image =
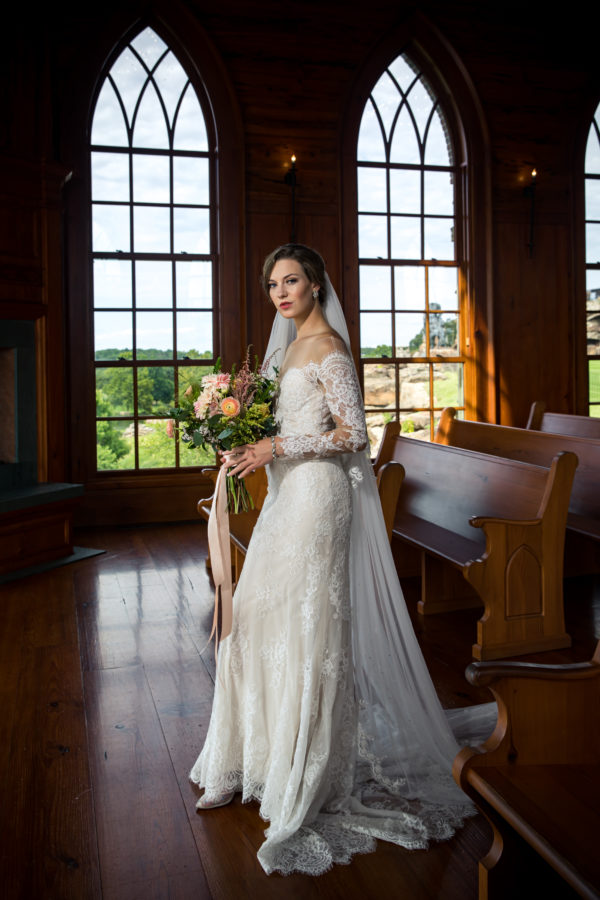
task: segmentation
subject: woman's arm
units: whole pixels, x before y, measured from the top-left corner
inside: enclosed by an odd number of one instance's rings
[[[328,431],[316,434],[283,436],[279,437],[279,447],[278,454],[285,458],[302,459],[328,457],[343,453],[362,451],[367,445],[367,439],[362,398],[353,363],[347,351],[335,350],[325,355],[319,366],[317,377],[324,391],[326,401],[335,427]]]
[[[224,454],[224,463],[231,473],[243,478],[258,467],[274,462],[273,443],[275,447],[275,458],[302,459],[325,458],[344,453],[362,451],[367,445],[365,419],[361,393],[353,363],[346,349],[339,349],[340,339],[336,338],[333,346],[337,348],[326,353],[317,367],[317,378],[323,389],[327,405],[335,427],[325,432],[307,435],[285,435],[262,439],[254,444],[236,448],[229,453]],[[331,339],[327,340],[327,347],[331,348]]]

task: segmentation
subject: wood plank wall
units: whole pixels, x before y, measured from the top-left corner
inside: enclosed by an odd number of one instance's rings
[[[540,6],[441,0],[373,0],[368,6],[332,0],[296,2],[225,0],[108,1],[46,8],[33,23],[15,10],[16,24],[2,62],[0,153],[4,184],[24,161],[37,172],[51,162],[54,174],[74,170],[74,180],[80,177],[71,142],[74,128],[83,127],[81,103],[110,47],[139,16],[157,16],[195,58],[207,41],[213,47],[242,131],[228,151],[240,161],[238,209],[241,215],[228,239],[236,246],[228,295],[236,294],[227,328],[237,337],[240,353],[248,341],[262,352],[270,329],[271,310],[257,282],[262,257],[290,234],[290,194],[284,178],[292,152],[298,156],[298,239],[321,249],[335,284],[342,285],[348,260],[342,257],[342,134],[357,80],[383,41],[407,36],[414,24],[447,43],[475,90],[489,142],[490,232],[484,284],[474,302],[492,310],[488,336],[495,367],[486,416],[492,421],[524,426],[531,400],[542,399],[556,411],[585,412],[585,347],[581,245],[582,185],[576,167],[582,163],[588,125],[600,96],[600,84],[593,35],[575,1],[556,22]],[[69,352],[64,316],[56,217],[44,218],[38,246],[47,248],[48,258],[38,267],[45,289],[43,320],[52,344],[43,383],[49,415],[45,442],[56,449],[51,467],[54,478],[93,480],[87,462],[76,471],[75,419],[66,417],[71,385],[63,385],[62,355]],[[32,302],[22,287],[31,273],[9,283],[8,269],[29,254],[33,222],[15,230],[15,195],[5,190],[0,196],[0,317]],[[534,165],[538,171],[533,255],[528,252],[530,203],[524,192]],[[44,179],[36,176],[23,191],[22,207],[33,207],[33,218],[44,205]],[[66,307],[83,301],[67,292]]]

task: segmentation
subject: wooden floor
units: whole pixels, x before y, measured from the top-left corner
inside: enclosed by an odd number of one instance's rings
[[[0,687],[2,706],[0,741],[2,779],[0,896],[24,900],[180,898],[232,900],[239,898],[408,898],[412,900],[470,900],[477,896],[477,861],[488,848],[491,834],[483,817],[474,817],[451,841],[414,853],[380,842],[377,851],[319,877],[264,875],[255,857],[265,827],[254,804],[235,802],[229,807],[199,814],[194,810],[198,790],[188,782],[188,772],[202,745],[210,714],[213,678],[212,650],[204,650],[211,616],[212,590],[205,570],[206,532],[204,524],[188,524],[87,531],[77,535],[77,544],[106,549],[105,554],[0,587],[2,626],[0,641]],[[477,611],[432,617],[415,623],[432,675],[445,706],[463,705],[483,699],[464,681]],[[588,660],[600,633],[600,586],[592,579],[577,579],[568,583],[567,616],[574,643],[572,650],[535,655],[534,661]],[[415,607],[415,581],[404,584],[410,609]]]

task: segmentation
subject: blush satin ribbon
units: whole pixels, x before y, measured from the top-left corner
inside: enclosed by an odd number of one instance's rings
[[[217,656],[219,643],[231,633],[232,625],[232,600],[233,590],[232,585],[231,554],[229,530],[229,517],[227,507],[226,467],[221,466],[217,479],[208,524],[208,540],[213,578],[215,585],[215,605],[212,630],[209,641],[215,636],[215,657]],[[221,626],[219,630],[219,613],[220,613]]]

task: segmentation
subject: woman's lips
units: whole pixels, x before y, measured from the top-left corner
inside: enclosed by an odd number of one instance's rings
[[[289,308],[292,305],[291,302],[285,302],[281,303],[279,308],[281,309],[285,309]]]

